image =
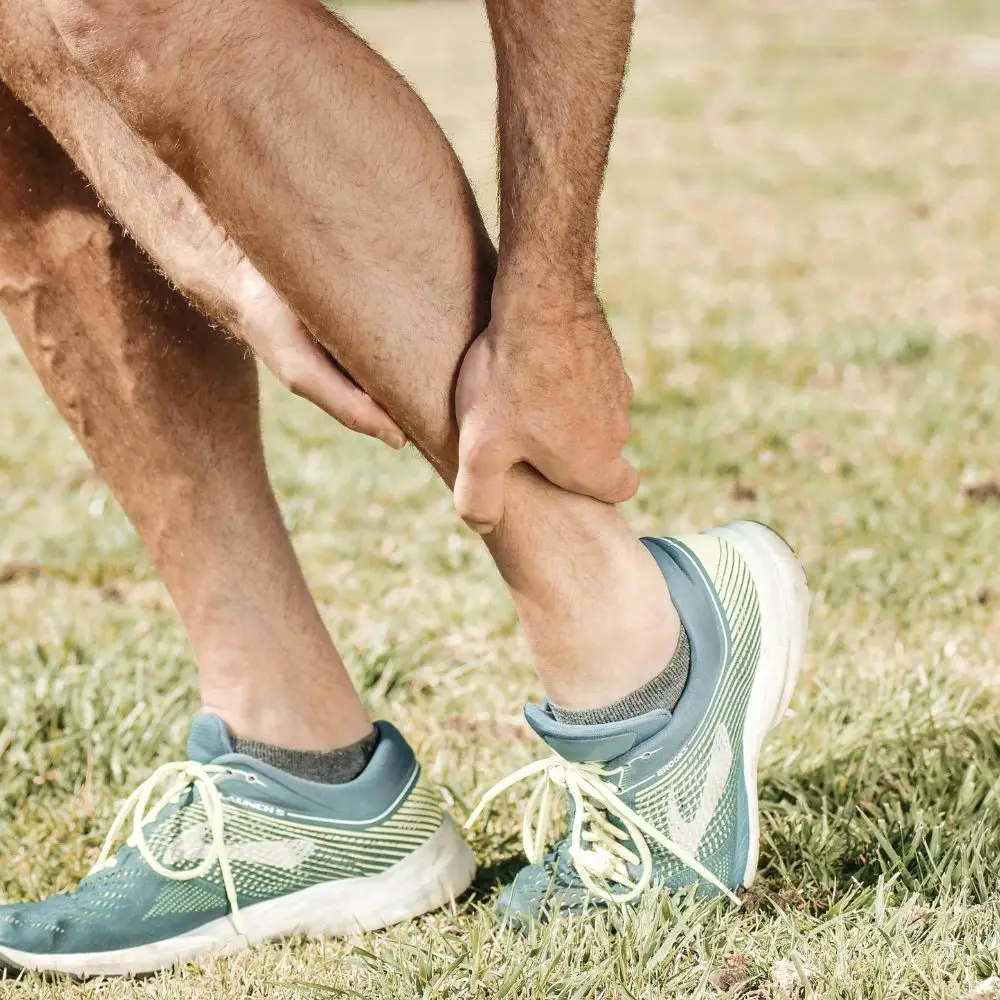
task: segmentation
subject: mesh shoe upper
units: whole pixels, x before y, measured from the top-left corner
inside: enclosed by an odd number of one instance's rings
[[[760,656],[760,612],[757,593],[748,568],[733,546],[720,537],[702,535],[689,539],[644,539],[663,571],[692,646],[689,682],[674,712],[659,711],[625,721],[595,726],[565,725],[557,722],[547,707],[527,706],[526,719],[557,755],[543,781],[566,782],[560,763],[592,769],[595,761],[604,784],[622,806],[652,829],[641,835],[649,852],[648,881],[673,890],[698,882],[705,893],[736,889],[744,877],[749,847],[748,807],[743,779],[743,726]],[[517,920],[536,918],[546,911],[575,912],[611,897],[626,898],[628,887],[642,884],[644,865],[637,840],[605,833],[589,840],[585,830],[574,845],[572,832],[578,806],[570,801],[570,836],[560,841],[545,857],[522,870],[498,900],[499,911]],[[627,823],[610,807],[604,819],[623,832]],[[587,890],[586,875],[603,872],[596,894]],[[700,875],[680,853],[707,870]],[[624,850],[616,854],[615,841],[623,841]],[[530,861],[533,847],[525,837]]]
[[[370,765],[358,779],[345,785],[322,785],[297,779],[249,757],[233,753],[223,723],[214,716],[202,715],[194,723],[188,749],[196,772],[203,768],[219,796],[225,853],[238,910],[324,882],[379,874],[429,841],[445,819],[439,795],[423,778],[409,745],[389,723],[378,723],[381,739]],[[135,837],[80,882],[78,890],[38,902],[0,906],[0,945],[35,954],[112,951],[180,935],[233,912],[221,858],[206,866],[216,844],[210,792],[180,774],[179,791],[143,826],[142,836],[146,850],[168,876],[151,868]],[[208,868],[192,879],[191,873]]]

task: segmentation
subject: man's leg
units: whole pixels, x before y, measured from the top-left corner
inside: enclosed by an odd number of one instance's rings
[[[451,484],[456,470],[456,434],[451,405],[453,383],[465,349],[484,325],[495,259],[460,164],[425,106],[390,66],[313,0],[263,0],[248,7],[235,0],[185,5],[154,0],[46,0],[70,48],[130,124],[155,145],[363,387],[373,394]],[[510,477],[504,521],[486,540],[517,605],[540,677],[557,707],[529,708],[528,720],[558,755],[545,771],[550,781],[569,788],[575,805],[573,830],[550,855],[543,852],[548,796],[539,790],[530,861],[500,905],[515,918],[536,917],[550,905],[576,913],[592,899],[631,901],[655,882],[675,888],[698,882],[727,893],[754,880],[758,846],[756,768],[764,738],[786,707],[802,656],[809,597],[801,569],[782,539],[759,525],[739,523],[690,539],[633,539],[617,510],[559,491],[523,469]]]
[[[394,71],[338,22],[312,4],[267,0],[248,9],[229,0],[210,6],[104,1],[99,4],[51,0],[72,43],[127,118],[152,140],[360,383],[387,408],[450,483],[456,455],[450,392],[460,358],[485,319],[494,259],[462,170],[429,113]],[[756,761],[764,735],[782,711],[801,655],[801,624],[807,602],[800,572],[786,547],[766,529],[744,524],[682,544],[668,538],[636,543],[615,510],[563,493],[522,469],[511,483],[505,521],[487,541],[517,603],[544,684],[564,712],[532,709],[528,720],[562,758],[548,773],[553,782],[572,784],[577,807],[574,830],[547,863],[527,870],[503,905],[516,914],[536,914],[556,875],[577,910],[591,889],[624,884],[615,898],[633,899],[653,880],[679,886],[703,879],[725,890],[750,881],[756,868]],[[643,688],[660,679],[682,632],[666,586],[669,578],[691,639],[690,678],[679,699],[672,684]],[[564,709],[601,709],[601,726],[584,719]],[[36,949],[33,967],[58,967]],[[206,81],[212,100],[201,100],[200,81]]]
[[[120,500],[152,554],[190,633],[202,675],[205,709],[192,724],[187,761],[164,766],[131,796],[94,868],[72,896],[0,907],[0,966],[85,975],[147,973],[212,950],[302,932],[345,934],[402,920],[441,906],[468,888],[476,863],[400,733],[385,722],[372,727],[311,600],[268,481],[260,440],[256,372],[241,346],[222,337],[156,274],[134,245],[103,212],[65,154],[5,86],[0,83],[0,304],[50,394]],[[127,822],[129,841],[113,855],[119,831]]]
[[[0,305],[47,390],[123,506],[152,555],[187,628],[200,670],[205,708],[219,714],[239,736],[293,748],[322,750],[354,744],[372,729],[308,593],[267,478],[260,439],[255,366],[241,345],[224,338],[162,280],[99,206],[70,161],[22,104],[0,83]]]
[[[457,446],[450,391],[465,348],[486,323],[495,257],[461,166],[426,107],[398,74],[339,21],[311,0],[264,0],[249,7],[233,0],[178,9],[178,4],[50,1],[66,36],[127,120],[150,139],[358,382],[382,404],[450,484],[456,471]],[[511,478],[505,520],[486,541],[514,597],[539,674],[554,702],[581,710],[605,705],[661,673],[678,641],[679,627],[661,572],[614,508],[563,492],[523,468]]]

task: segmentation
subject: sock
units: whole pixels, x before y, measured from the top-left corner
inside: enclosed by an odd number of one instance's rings
[[[300,779],[325,784],[342,784],[353,780],[361,774],[371,759],[379,742],[379,732],[374,728],[371,733],[357,742],[346,747],[323,751],[308,751],[288,749],[253,740],[232,737],[231,741],[235,752],[252,757]]]
[[[690,669],[691,658],[689,641],[685,628],[681,623],[678,645],[674,655],[662,672],[631,693],[605,707],[585,710],[572,710],[552,704],[550,706],[556,719],[564,723],[582,725],[593,725],[627,720],[657,709],[674,710],[686,685]]]

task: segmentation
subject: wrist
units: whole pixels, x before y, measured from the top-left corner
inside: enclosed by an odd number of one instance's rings
[[[595,289],[593,270],[579,267],[553,267],[552,262],[543,258],[526,255],[513,259],[501,255],[493,288],[491,304],[493,321],[543,314],[570,314],[583,316],[602,309]]]

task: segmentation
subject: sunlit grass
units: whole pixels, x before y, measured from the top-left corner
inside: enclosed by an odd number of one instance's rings
[[[0,984],[0,995],[53,998],[436,997],[679,997],[721,994],[749,997],[959,997],[1000,970],[1000,665],[1000,490],[990,487],[1000,469],[1000,129],[1000,9],[995,4],[936,0],[914,3],[651,0],[642,4],[632,69],[603,209],[602,289],[638,390],[632,447],[645,483],[628,512],[638,531],[692,530],[738,515],[776,522],[805,560],[816,595],[808,670],[762,769],[763,837],[761,879],[739,911],[687,901],[651,900],[638,910],[513,938],[493,921],[489,900],[518,860],[518,802],[503,803],[474,843],[485,871],[457,911],[346,942],[290,942],[135,984]],[[182,630],[133,533],[34,381],[8,334],[0,334],[0,563],[23,562],[0,590],[0,895],[16,900],[71,887],[91,862],[118,800],[156,763],[177,756],[196,699],[195,672]],[[456,523],[447,494],[413,453],[401,457],[348,435],[268,383],[266,430],[270,461],[287,519],[325,615],[370,703],[405,728],[464,818],[478,791],[537,752],[517,718],[522,700],[538,694],[507,599],[476,539]],[[478,4],[353,7],[350,18],[414,80],[460,150],[486,207],[492,206],[492,57]]]

